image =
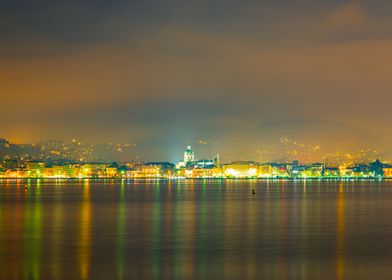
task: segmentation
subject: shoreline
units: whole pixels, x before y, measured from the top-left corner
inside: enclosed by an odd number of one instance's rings
[[[74,177],[70,178],[64,177],[53,178],[43,177],[27,177],[23,178],[7,177],[1,177],[0,181],[9,180],[38,180],[53,181],[57,180],[72,181],[93,180],[98,181],[102,180],[129,181],[165,181],[200,180],[227,181],[235,181],[242,180],[251,181],[249,180],[258,181],[375,181],[392,180],[392,177],[373,178],[371,177],[335,177],[327,178],[323,177],[305,178],[264,177],[249,178],[243,177],[233,178],[221,177],[168,177],[170,178],[162,177],[148,177],[130,178],[108,177],[82,177],[84,178]]]

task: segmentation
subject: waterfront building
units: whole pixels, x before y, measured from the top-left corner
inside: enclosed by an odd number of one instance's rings
[[[81,165],[79,171],[79,177],[91,178],[92,177],[106,177],[106,169],[108,166],[107,164],[99,163],[90,163]]]
[[[323,173],[323,177],[339,177],[340,175],[340,169],[336,167],[325,167]]]
[[[324,173],[324,171],[325,165],[320,163],[314,163],[309,166],[308,167],[305,174],[308,177],[322,177]]]
[[[213,161],[204,160],[204,163],[209,162],[206,164],[196,164],[195,166],[186,168],[185,171],[185,177],[202,178],[213,178],[222,177],[222,170],[219,165],[211,164],[209,163],[211,162],[215,162]]]
[[[214,169],[212,168],[201,168],[197,167],[192,169],[192,177],[195,178],[210,178],[214,177]]]
[[[141,165],[137,170],[135,174],[135,177],[148,178],[154,177],[152,178],[160,177],[161,167],[157,165]]]
[[[53,167],[54,171],[54,175],[55,177],[64,178],[74,178],[78,177],[81,173],[81,168],[79,165],[75,164],[67,164],[65,165],[54,165]],[[89,169],[88,165],[86,168]]]
[[[373,173],[372,174],[372,176],[377,177],[379,178],[383,176],[383,164],[377,159],[376,161],[369,164],[369,172]]]
[[[65,166],[57,165],[55,165],[51,168],[53,168],[53,173],[55,177],[63,178],[67,177],[66,173],[64,169],[65,169]]]
[[[68,164],[64,166],[63,166],[62,170],[63,170],[65,176],[68,177],[74,178],[77,177],[80,172],[80,165],[74,164]]]
[[[54,177],[54,168],[52,167],[45,167],[43,172],[40,177],[45,177],[47,178]]]
[[[290,171],[291,175],[291,177],[296,178],[309,178],[322,177],[323,172],[324,168],[324,165],[319,163],[313,163],[315,164],[307,165],[293,165]]]
[[[237,161],[239,162],[235,162],[228,164],[226,164],[222,165],[222,172],[223,176],[231,178],[246,178],[257,177],[257,167],[258,169],[257,163],[250,161]]]
[[[166,177],[170,177],[175,175],[175,165],[171,163],[167,162],[149,162],[144,165],[146,166],[154,166],[159,167],[159,176]]]
[[[301,164],[297,161],[286,163],[262,163],[251,161],[236,161],[231,163],[219,164],[218,155],[214,160],[207,159],[195,160],[193,151],[188,145],[184,157],[183,165],[175,165],[169,162],[157,162],[137,163],[133,162],[129,163],[125,162],[119,163],[114,162],[110,163],[84,163],[86,164],[72,163],[67,159],[57,160],[50,160],[47,162],[35,160],[24,161],[21,159],[16,159],[10,160],[9,157],[0,162],[0,177],[5,178],[118,178],[169,178],[176,177],[199,178],[298,178],[302,179],[313,178],[375,178],[379,179],[384,178],[392,178],[392,165],[384,164],[378,160],[368,163],[356,163],[349,166],[331,167],[326,167],[323,163]]]
[[[26,162],[26,173],[28,177],[41,177],[45,170],[45,162],[39,161],[30,161]]]
[[[215,160],[211,160],[203,159],[204,160],[199,160],[195,162],[195,167],[198,168],[212,168],[215,164]]]
[[[184,153],[184,163],[186,164],[190,162],[193,162],[195,158],[194,153],[190,145],[188,145],[187,148]]]
[[[105,177],[116,177],[118,175],[118,171],[117,167],[111,166],[110,167],[106,167],[105,172]]]
[[[392,178],[392,165],[384,165],[383,168],[383,177],[386,178]]]
[[[369,165],[367,164],[361,163],[363,164],[356,164],[353,168],[354,177],[368,178],[373,177],[374,177],[374,173],[371,169]]]
[[[354,175],[354,171],[352,167],[340,166],[339,169],[339,173],[341,177],[353,177]]]
[[[1,172],[0,173],[0,177],[7,178],[24,178],[28,177],[25,170],[15,170],[7,169],[9,170],[4,170]]]
[[[186,174],[186,169],[185,167],[179,168],[176,167],[176,170],[175,175],[178,177],[184,177],[186,176],[185,172]]]
[[[79,177],[92,177],[93,171],[92,167],[90,166],[92,165],[86,164],[84,165],[82,165],[79,171]]]
[[[273,169],[271,165],[269,164],[261,164],[257,166],[257,176],[259,177],[263,177],[268,178],[273,177]]]
[[[2,165],[3,169],[9,170],[13,170],[18,168],[18,161],[15,159],[6,159],[4,160]]]
[[[272,177],[282,178],[286,178],[289,177],[289,172],[288,165],[286,164],[271,163],[270,165],[272,169]]]

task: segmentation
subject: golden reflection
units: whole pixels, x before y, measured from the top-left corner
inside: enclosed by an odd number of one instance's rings
[[[91,254],[91,237],[90,233],[91,227],[91,211],[90,188],[90,184],[88,179],[84,180],[83,193],[83,199],[80,220],[80,227],[79,250],[79,261],[80,273],[81,279],[89,279],[89,270]]]
[[[23,230],[27,228],[27,222],[26,217],[27,211],[25,207],[27,199],[27,191],[19,190],[20,184],[18,186],[18,180],[14,182],[17,187],[16,194],[19,200],[11,205],[3,202],[7,198],[0,194],[0,276],[1,279],[19,279],[28,278],[28,276],[22,277],[27,274],[28,268],[27,257],[26,259],[23,253],[27,250],[28,244],[32,243],[24,239],[30,236],[23,234]],[[14,181],[6,179],[6,181],[0,181],[1,187],[13,187]],[[31,275],[30,279],[34,279]],[[25,184],[21,186],[24,188]],[[22,181],[25,182],[27,185],[27,181]]]
[[[117,279],[124,279],[125,253],[125,249],[126,241],[125,237],[126,223],[126,208],[125,193],[125,189],[124,180],[122,180],[121,183],[119,197],[118,208],[118,212],[117,217],[118,215],[117,226],[117,259],[116,263],[117,269]]]
[[[183,223],[183,213],[182,213],[184,205],[182,198],[183,191],[179,187],[175,194],[174,212],[173,231],[174,248],[173,253],[173,257],[174,269],[173,273],[175,278],[179,278],[182,274],[182,269],[181,265],[183,258],[183,252],[181,249],[183,246],[182,238],[184,235],[183,228],[184,230]]]
[[[208,221],[208,211],[207,198],[206,187],[207,186],[203,185],[203,190],[201,195],[200,208],[199,206],[200,211],[199,218],[200,216],[199,223],[196,225],[199,229],[199,235],[195,236],[196,240],[196,249],[203,251],[208,248],[208,234],[211,234],[211,238],[214,238],[213,233],[217,231],[213,231],[209,232]],[[197,271],[200,276],[200,278],[205,279],[207,270],[208,262],[207,264],[206,258],[204,254],[199,254],[197,257],[198,271]]]
[[[232,274],[235,269],[232,264],[232,259],[233,255],[231,246],[229,245],[233,242],[232,238],[234,233],[230,229],[231,225],[235,224],[238,222],[234,213],[236,213],[236,209],[233,208],[236,206],[233,202],[229,200],[224,195],[224,199],[227,199],[224,204],[223,209],[223,229],[222,233],[223,247],[223,276],[226,280],[226,278],[230,278]],[[233,188],[233,185],[228,185],[228,187]],[[231,180],[229,183],[233,183]]]
[[[337,256],[337,261],[336,265],[337,279],[344,279],[344,243],[345,223],[344,216],[345,212],[344,205],[344,194],[343,183],[340,183],[337,201]]]
[[[286,229],[288,222],[288,213],[286,197],[285,193],[287,184],[281,184],[281,190],[282,194],[279,198],[279,216],[278,214],[279,219],[277,225],[277,230],[282,228]],[[278,258],[278,264],[276,267],[277,270],[275,272],[280,279],[287,279],[287,271],[283,264],[287,262],[287,255],[280,254]],[[283,230],[278,230],[278,239],[276,243],[281,248],[286,248],[286,244],[289,232],[287,230],[281,231]],[[303,187],[305,188],[304,192],[306,192],[306,186]]]
[[[153,278],[158,278],[161,273],[161,265],[160,265],[162,261],[160,253],[157,249],[156,244],[160,244],[162,235],[161,222],[161,216],[162,211],[161,206],[161,196],[159,188],[159,181],[155,181],[156,187],[153,191],[153,193],[155,200],[153,204],[151,220],[152,221],[151,228],[151,237],[153,241],[150,248],[150,252],[151,266],[150,272]]]
[[[257,215],[257,210],[256,208],[258,201],[252,197],[252,200],[246,203],[247,236],[246,241],[247,239],[247,248],[251,248],[255,246],[257,242],[258,234],[256,228],[256,222],[258,218]],[[248,256],[246,271],[246,278],[251,279],[255,279],[256,275],[256,250],[254,253]],[[255,189],[254,184],[252,180],[250,189]],[[256,193],[259,191],[256,189]]]
[[[167,189],[169,194],[171,191],[171,185],[172,181],[170,180],[168,180]]]
[[[31,181],[29,179],[28,186],[28,194],[26,198],[26,203],[24,211],[23,245],[23,271],[25,279],[40,279],[41,260],[42,242],[42,209],[40,191],[40,182],[38,179],[36,182],[36,186],[32,189],[31,185]]]
[[[61,192],[58,191],[58,188],[60,185],[62,183],[56,180],[56,187],[55,200],[53,212],[52,230],[51,241],[52,245],[51,246],[52,254],[51,261],[51,265],[52,275],[55,280],[61,277],[61,269],[62,265],[61,260],[62,251],[61,250],[61,246],[58,245],[62,243],[63,222],[64,222],[63,216],[64,218],[63,204],[61,201]]]
[[[174,222],[173,215],[174,217],[173,208],[173,189],[179,186],[177,186],[177,182],[175,182],[173,187],[171,186],[171,182],[169,179],[168,183],[168,187],[167,200],[169,202],[164,204],[165,206],[163,210],[165,214],[164,215],[164,220],[162,236],[163,236],[162,241],[163,243],[167,244],[171,242],[171,238],[174,226]],[[171,273],[171,268],[168,266],[164,266],[164,269],[161,274],[163,278],[168,279],[170,279]],[[168,255],[164,256],[164,257],[170,264],[173,258],[173,255],[167,254]]]
[[[312,206],[312,202],[309,197],[308,199],[309,194],[306,187],[306,182],[303,182],[301,198],[301,209],[299,215],[301,223],[301,228],[306,228],[309,224],[313,222],[314,221],[310,221],[309,215],[310,215],[309,211],[311,204]],[[306,278],[307,276],[307,271],[306,267],[308,262],[308,257],[306,249],[302,255],[301,253],[301,267],[300,265],[301,278]],[[301,234],[301,241],[302,245],[300,246],[305,249],[308,243],[308,239],[306,234]],[[300,186],[297,187],[300,188]]]
[[[186,277],[190,277],[195,274],[195,268],[194,263],[195,261],[193,252],[195,249],[195,241],[196,221],[196,199],[191,199],[186,201],[183,205],[183,222],[185,222],[183,236],[186,238],[181,238],[183,242],[181,248],[188,246],[188,250],[184,253],[183,258],[183,268],[182,275],[185,275]],[[196,181],[192,180],[191,185],[191,192],[193,197],[195,189],[195,182]]]

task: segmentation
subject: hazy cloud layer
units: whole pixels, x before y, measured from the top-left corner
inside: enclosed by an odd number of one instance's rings
[[[0,16],[0,87],[2,109],[0,113],[1,135],[19,141],[44,138],[68,138],[79,137],[87,141],[142,141],[148,138],[151,146],[158,145],[150,139],[184,142],[219,138],[223,135],[246,146],[249,139],[241,129],[258,129],[254,142],[262,146],[261,140],[273,145],[273,141],[290,134],[299,137],[294,131],[301,131],[316,143],[326,138],[320,128],[330,131],[341,131],[340,126],[357,128],[342,139],[336,137],[325,143],[331,149],[355,142],[353,146],[378,146],[382,149],[389,147],[392,139],[390,105],[392,101],[392,17],[386,12],[392,5],[378,0],[371,1],[291,1],[186,1],[141,1],[137,4],[126,1],[68,1],[64,3],[49,1],[16,1],[2,5]],[[304,125],[302,120],[317,121],[318,125]],[[259,135],[273,135],[270,140]]]

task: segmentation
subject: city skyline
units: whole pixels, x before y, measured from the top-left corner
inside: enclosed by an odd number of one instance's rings
[[[71,144],[79,147],[83,155],[78,155],[77,150],[72,147],[63,144],[59,147],[68,155],[76,155],[76,158],[66,157],[53,150],[49,150],[49,157],[45,158],[44,153],[51,146],[41,146],[39,150],[42,154],[37,158],[25,154],[18,156],[1,155],[3,159],[0,165],[0,178],[13,179],[91,179],[100,179],[104,178],[119,179],[194,179],[198,178],[211,179],[234,179],[238,178],[253,179],[271,179],[284,180],[288,179],[349,180],[369,180],[374,179],[379,180],[392,178],[392,165],[388,162],[383,162],[378,159],[374,160],[368,159],[359,161],[351,155],[346,160],[337,163],[327,162],[315,162],[307,163],[297,160],[278,162],[264,162],[237,160],[230,162],[221,162],[219,153],[212,159],[198,158],[191,145],[187,144],[183,154],[183,158],[174,162],[166,161],[157,161],[147,162],[130,160],[121,162],[101,159],[97,161],[88,160],[86,154],[94,152],[94,146],[83,147],[81,143],[74,139]],[[110,144],[111,148],[120,149],[124,146]],[[11,146],[7,142],[3,142],[2,146]]]
[[[260,147],[256,147],[249,153],[240,154],[237,158],[231,153],[228,154],[222,153],[221,146],[218,142],[211,145],[205,140],[199,140],[195,142],[189,142],[185,144],[177,143],[178,146],[169,148],[170,153],[164,153],[167,157],[162,156],[156,149],[148,150],[147,154],[142,152],[149,146],[143,146],[143,143],[103,143],[99,144],[85,143],[75,139],[69,141],[49,140],[43,140],[32,143],[24,143],[20,144],[11,142],[0,138],[0,159],[37,160],[83,162],[128,162],[126,161],[145,162],[151,161],[160,162],[166,161],[173,162],[177,162],[181,159],[183,151],[182,147],[192,147],[196,149],[196,154],[188,155],[198,160],[202,159],[213,158],[217,156],[221,158],[223,162],[245,161],[268,162],[287,162],[298,161],[305,163],[321,162],[327,165],[331,164],[334,165],[361,163],[366,163],[380,159],[385,162],[391,162],[391,151],[381,151],[374,149],[354,149],[328,152],[318,145],[306,145],[290,139],[286,137],[279,138],[280,148],[275,148],[264,146]],[[165,143],[161,142],[161,149],[166,149]],[[243,147],[237,147],[236,151],[244,151]]]

